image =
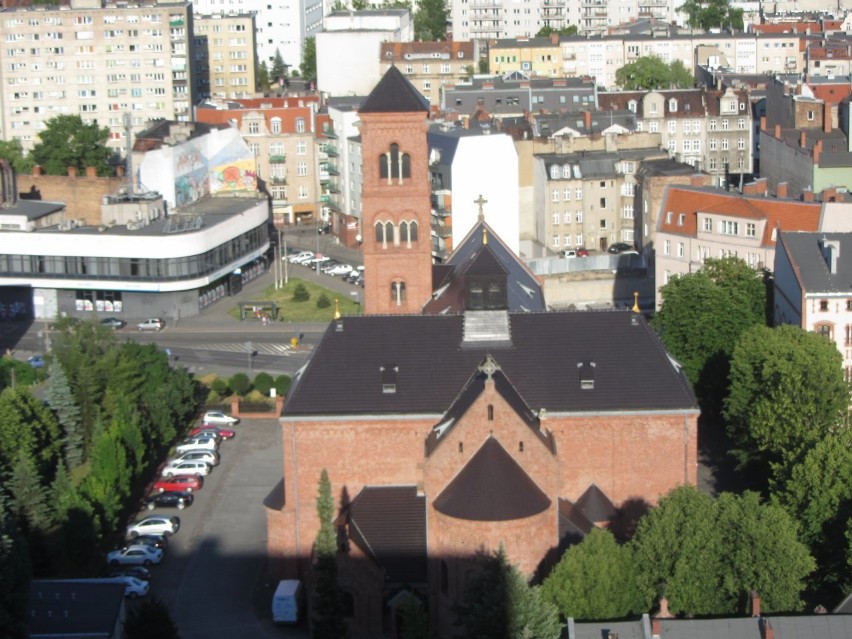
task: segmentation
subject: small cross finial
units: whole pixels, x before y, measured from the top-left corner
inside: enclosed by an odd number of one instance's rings
[[[473,202],[479,206],[479,211],[478,213],[479,221],[484,221],[484,212],[483,207],[488,201],[480,194],[478,198]]]

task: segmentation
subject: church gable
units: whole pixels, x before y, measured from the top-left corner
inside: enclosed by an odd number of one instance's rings
[[[430,107],[426,100],[395,66],[391,66],[359,108],[359,113],[395,113],[428,112]]]

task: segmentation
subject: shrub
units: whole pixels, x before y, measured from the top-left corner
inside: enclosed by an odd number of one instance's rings
[[[275,378],[274,386],[278,395],[281,396],[285,396],[289,390],[292,381],[290,376],[282,374]]]
[[[310,300],[310,294],[304,284],[300,283],[295,287],[293,294],[292,300],[295,302],[302,302]]]
[[[238,373],[229,378],[228,385],[232,392],[241,396],[248,392],[251,387],[251,383],[247,375],[243,373]]]
[[[270,402],[269,398],[262,393],[256,389],[254,389],[247,394],[244,398],[245,403],[252,404],[264,404]]]
[[[253,384],[255,389],[265,396],[269,396],[269,391],[274,385],[274,380],[271,375],[265,372],[261,372],[256,375]]]
[[[322,293],[317,300],[316,305],[317,308],[327,308],[331,305],[331,301],[325,293]]]
[[[224,379],[217,377],[210,382],[210,387],[215,393],[219,395],[223,395],[227,392],[229,387],[228,382]]]

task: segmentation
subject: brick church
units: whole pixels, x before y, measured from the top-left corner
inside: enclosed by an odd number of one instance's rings
[[[461,595],[475,553],[504,547],[509,560],[529,577],[543,577],[566,544],[615,519],[622,507],[653,504],[674,486],[697,481],[697,403],[685,376],[639,313],[625,311],[546,312],[539,285],[525,266],[493,233],[483,217],[445,264],[432,265],[426,119],[429,106],[397,69],[391,68],[359,109],[364,163],[363,210],[366,315],[334,319],[304,369],[296,377],[283,413],[283,479],[267,506],[270,561],[275,576],[307,578],[317,529],[316,498],[321,470],[327,469],[337,499],[340,579],[352,638],[394,635],[398,603],[413,595],[426,606],[434,628],[442,638],[454,635],[452,604]]]

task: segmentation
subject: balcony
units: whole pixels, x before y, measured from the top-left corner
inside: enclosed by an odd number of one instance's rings
[[[332,195],[336,195],[341,193],[340,189],[335,185],[333,184],[329,184],[324,187],[325,189],[325,194],[327,195],[331,194]]]
[[[285,185],[287,184],[286,177],[273,176],[268,179],[270,184],[275,185]]]
[[[320,147],[321,152],[325,153],[330,157],[336,158],[339,157],[339,153],[337,151],[336,147],[327,144]]]
[[[327,128],[329,129],[324,129],[322,132],[324,136],[328,139],[338,139],[338,136],[337,136],[332,128]]]
[[[270,155],[269,160],[270,164],[282,164],[286,162],[286,154],[281,154],[279,155]]]
[[[338,170],[330,163],[324,163],[320,165],[320,172],[321,176],[325,174],[332,176],[339,176],[340,174]]]

